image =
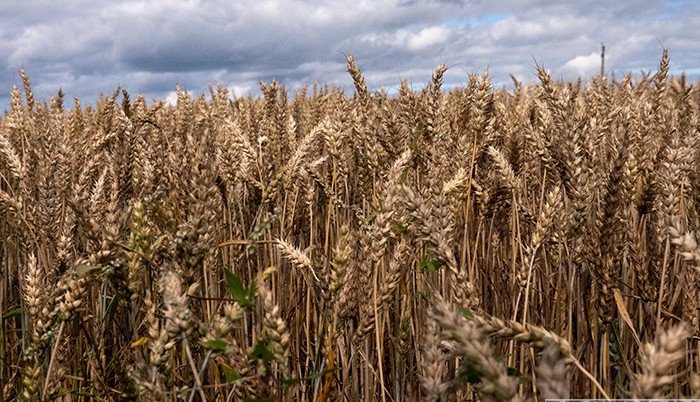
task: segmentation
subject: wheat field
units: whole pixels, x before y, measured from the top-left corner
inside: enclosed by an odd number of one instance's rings
[[[319,84],[290,94],[280,82],[260,83],[262,96],[234,97],[221,85],[196,98],[178,88],[176,105],[133,97],[121,89],[93,104],[69,103],[60,91],[48,101],[35,99],[27,73],[20,71],[25,88],[11,90],[11,105],[0,125],[0,310],[0,388],[4,400],[411,401],[523,401],[549,398],[700,397],[698,296],[700,207],[700,86],[669,74],[669,55],[664,50],[657,73],[594,78],[589,82],[559,82],[537,66],[538,83],[513,82],[513,90],[494,88],[487,73],[471,75],[464,86],[443,90],[444,65],[438,67],[424,89],[413,89],[405,79],[395,95],[370,91],[353,56],[346,58],[355,93]]]

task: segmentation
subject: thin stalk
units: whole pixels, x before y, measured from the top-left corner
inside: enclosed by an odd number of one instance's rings
[[[65,320],[62,320],[58,330],[55,342],[52,351],[46,376],[42,390],[42,398],[45,398],[49,385],[53,367],[55,362],[59,343],[65,326]]]
[[[206,395],[203,390],[201,381],[195,364],[193,360],[188,340],[186,334],[182,331],[181,336],[191,370],[193,374],[195,381],[195,385],[194,389],[198,391],[202,400],[203,401],[207,401]]]

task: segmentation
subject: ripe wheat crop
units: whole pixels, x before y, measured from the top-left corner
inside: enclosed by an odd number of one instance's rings
[[[149,102],[120,89],[86,107],[77,100],[69,107],[60,91],[48,101],[34,98],[27,73],[20,72],[25,87],[11,91],[11,107],[0,121],[0,391],[4,400],[413,401],[502,401],[553,398],[700,397],[699,333],[700,213],[700,86],[668,74],[669,53],[664,52],[656,75],[593,78],[590,82],[559,82],[539,67],[537,84],[514,82],[512,90],[494,88],[487,73],[470,76],[467,85],[447,90],[441,87],[445,66],[438,67],[424,89],[416,90],[403,81],[396,96],[370,91],[352,55],[346,61],[356,90],[350,95],[335,87],[313,86],[290,94],[280,82],[261,83],[261,96],[234,97],[221,85],[196,98],[178,88],[176,104]]]

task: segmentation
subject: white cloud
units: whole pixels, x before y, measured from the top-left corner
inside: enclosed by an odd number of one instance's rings
[[[441,26],[436,26],[432,27],[426,28],[415,34],[409,35],[407,43],[409,49],[415,51],[422,50],[429,47],[444,43],[449,39],[450,33],[449,29]]]
[[[206,85],[219,82],[239,92],[256,93],[258,81],[275,77],[292,89],[311,82],[330,82],[352,90],[352,83],[345,70],[343,53],[354,54],[371,87],[395,87],[404,76],[417,85],[427,82],[436,65],[443,63],[453,66],[445,77],[445,87],[466,82],[468,74],[488,68],[494,82],[509,82],[509,73],[525,80],[536,80],[535,62],[549,68],[554,76],[589,76],[598,72],[600,42],[606,42],[606,69],[617,71],[655,70],[663,44],[670,44],[672,68],[682,68],[700,77],[700,31],[686,29],[700,24],[700,1],[669,7],[657,1],[622,2],[618,0],[599,0],[593,3],[576,0],[499,2],[440,0],[229,0],[129,0],[120,3],[103,0],[76,0],[60,3],[47,0],[26,0],[22,2],[0,2],[0,107],[7,106],[7,95],[13,84],[21,84],[16,70],[23,66],[29,73],[39,97],[46,99],[61,86],[69,98],[76,95],[92,103],[100,92],[109,93],[118,85],[126,86],[132,94],[143,93],[147,99],[168,97],[177,83],[193,92],[206,91]]]
[[[229,91],[233,93],[230,95],[237,97],[241,97],[251,93],[252,87],[252,85],[248,84],[250,85],[232,85],[228,87]]]
[[[591,76],[600,70],[601,58],[601,53],[593,52],[587,55],[579,55],[567,61],[562,68],[566,73],[572,73],[576,76]]]
[[[377,46],[386,46],[401,49],[405,49],[414,52],[419,52],[440,44],[446,43],[449,40],[452,33],[449,28],[442,26],[430,26],[422,29],[416,32],[408,29],[399,29],[393,32],[388,32],[380,34],[371,33],[362,37],[362,41]]]
[[[175,91],[171,91],[164,97],[165,103],[171,106],[175,106],[177,103],[178,97],[177,99],[177,94]]]

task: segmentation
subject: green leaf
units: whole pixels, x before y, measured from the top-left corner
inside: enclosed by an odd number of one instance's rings
[[[530,378],[522,373],[518,370],[512,367],[507,367],[507,375],[511,377],[516,377],[518,381],[519,384],[523,384],[529,382]]]
[[[401,234],[407,231],[408,227],[398,222],[394,222],[392,225],[392,229],[393,228],[395,234]]]
[[[461,371],[459,377],[463,380],[471,384],[476,384],[481,383],[481,378],[483,374],[479,371],[474,368],[469,364],[467,364],[467,367]]]
[[[204,342],[203,343],[204,346],[209,349],[215,351],[225,351],[227,346],[227,342],[221,339],[212,339]]]
[[[458,310],[461,315],[466,319],[468,320],[472,320],[474,318],[474,314],[471,310],[466,308],[460,307]]]
[[[14,309],[3,314],[2,317],[3,319],[7,319],[16,316],[21,316],[25,310],[21,307],[18,308]]]
[[[241,379],[242,378],[240,374],[231,368],[225,365],[221,365],[221,369],[225,380],[227,381],[225,382],[233,382]]]
[[[117,308],[121,300],[121,298],[119,295],[115,295],[110,301],[105,312],[105,317],[107,317],[107,322],[112,321],[113,317],[117,310]]]
[[[420,154],[420,150],[417,141],[414,140],[409,143],[409,148],[412,152],[416,154]]]
[[[422,260],[420,266],[423,271],[430,272],[436,272],[443,264],[442,262],[436,259],[429,259],[425,258],[427,259]]]
[[[264,342],[258,342],[249,356],[250,359],[257,359],[262,360],[265,362],[275,361],[275,357],[272,353],[267,347],[267,344]]]
[[[242,307],[246,308],[252,306],[253,304],[252,300],[255,293],[253,284],[250,288],[245,288],[240,278],[236,275],[227,270],[224,270],[225,275],[230,293],[233,299],[237,301]],[[251,292],[251,287],[252,289],[252,295]]]
[[[239,277],[228,270],[224,270],[226,279],[228,284],[229,291],[232,297],[237,299],[240,298],[245,297],[245,289]]]
[[[249,304],[251,307],[254,303],[253,301],[255,298],[256,294],[256,290],[257,290],[254,283],[251,283],[249,287],[247,289],[247,295]]]

